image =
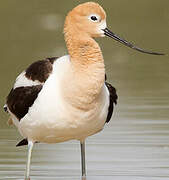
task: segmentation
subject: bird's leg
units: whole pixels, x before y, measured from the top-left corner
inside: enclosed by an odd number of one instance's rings
[[[30,173],[30,169],[31,155],[33,147],[33,142],[32,141],[28,141],[28,156],[26,169],[25,180],[30,180],[30,176],[29,178]]]
[[[86,172],[85,159],[85,141],[81,141],[80,143],[81,147],[81,161],[82,175],[82,180],[86,180]]]

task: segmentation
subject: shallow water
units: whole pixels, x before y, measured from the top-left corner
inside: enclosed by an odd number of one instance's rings
[[[119,98],[112,121],[108,124],[102,132],[87,139],[86,147],[87,175],[87,180],[169,180],[169,82],[169,57],[152,56],[139,53],[124,47],[108,38],[98,40],[102,48],[105,60],[108,79],[116,88],[118,92]],[[0,29],[0,52],[1,56],[0,65],[0,79],[1,83],[0,96],[0,105],[3,106],[6,96],[11,88],[17,74],[33,61],[52,56],[60,56],[66,54],[66,50],[62,32],[64,18],[66,13],[77,4],[77,1],[36,0],[23,1],[21,0],[7,0],[1,2],[0,11],[0,18],[2,25]],[[169,54],[168,46],[169,38],[168,32],[169,28],[169,1],[165,0],[148,0],[137,1],[131,0],[115,0],[111,1],[105,0],[104,2],[99,1],[107,11],[108,17],[107,21],[110,29],[144,48],[164,52]],[[31,180],[38,180],[42,179],[53,180],[53,179],[76,180],[80,180],[80,149],[78,141],[72,141],[52,145],[40,144],[36,144],[33,151],[31,176]],[[26,147],[15,148],[15,144],[22,138],[14,127],[9,127],[5,124],[8,118],[4,112],[0,111],[0,180],[12,180],[24,179],[24,174],[27,150]]]

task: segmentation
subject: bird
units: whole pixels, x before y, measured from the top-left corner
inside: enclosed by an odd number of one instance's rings
[[[15,81],[14,85],[7,97],[4,109],[9,115],[9,124],[14,124],[17,128],[23,138],[17,145],[18,146],[28,145],[28,153],[25,176],[25,180],[30,180],[30,169],[32,149],[35,143],[57,143],[72,140],[77,140],[80,142],[81,152],[81,159],[82,179],[86,180],[85,146],[86,138],[99,132],[104,128],[105,124],[109,122],[113,113],[114,107],[117,103],[118,97],[115,89],[107,80],[103,55],[100,47],[96,40],[96,38],[107,36],[123,44],[128,47],[143,53],[155,55],[163,55],[165,54],[145,50],[136,46],[109,30],[106,21],[106,13],[102,7],[102,6],[94,2],[87,2],[78,5],[69,11],[65,19],[64,28],[64,37],[66,44],[68,54],[61,57],[51,57],[36,61],[19,74]]]

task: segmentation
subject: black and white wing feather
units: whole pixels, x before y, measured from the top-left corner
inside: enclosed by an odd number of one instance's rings
[[[7,112],[11,112],[20,121],[21,117],[22,118],[27,114],[29,107],[31,107],[37,97],[43,86],[43,85],[48,78],[51,73],[53,69],[53,65],[54,61],[58,58],[55,57],[51,58],[47,58],[44,60],[37,61],[32,64],[23,72],[18,76],[15,82],[14,86],[7,97],[6,102],[4,106],[4,110]]]
[[[27,114],[29,109],[34,103],[45,82],[48,78],[52,72],[53,68],[53,64],[57,58],[58,57],[53,57],[51,58],[47,58],[44,60],[37,61],[32,64],[23,72],[18,76],[13,87],[8,95],[6,99],[6,103],[4,106],[4,111],[9,113],[11,115],[15,116],[18,121],[19,121]],[[27,139],[23,140],[17,144],[17,146],[26,145],[27,143]]]

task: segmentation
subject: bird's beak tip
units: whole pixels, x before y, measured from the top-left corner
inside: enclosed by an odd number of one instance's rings
[[[127,46],[140,52],[153,55],[165,55],[167,54],[155,52],[145,50],[136,46],[124,39],[119,37],[119,36],[112,32],[107,28],[105,28],[104,30],[103,28],[104,34],[104,35],[109,37],[125,45],[126,46]]]

